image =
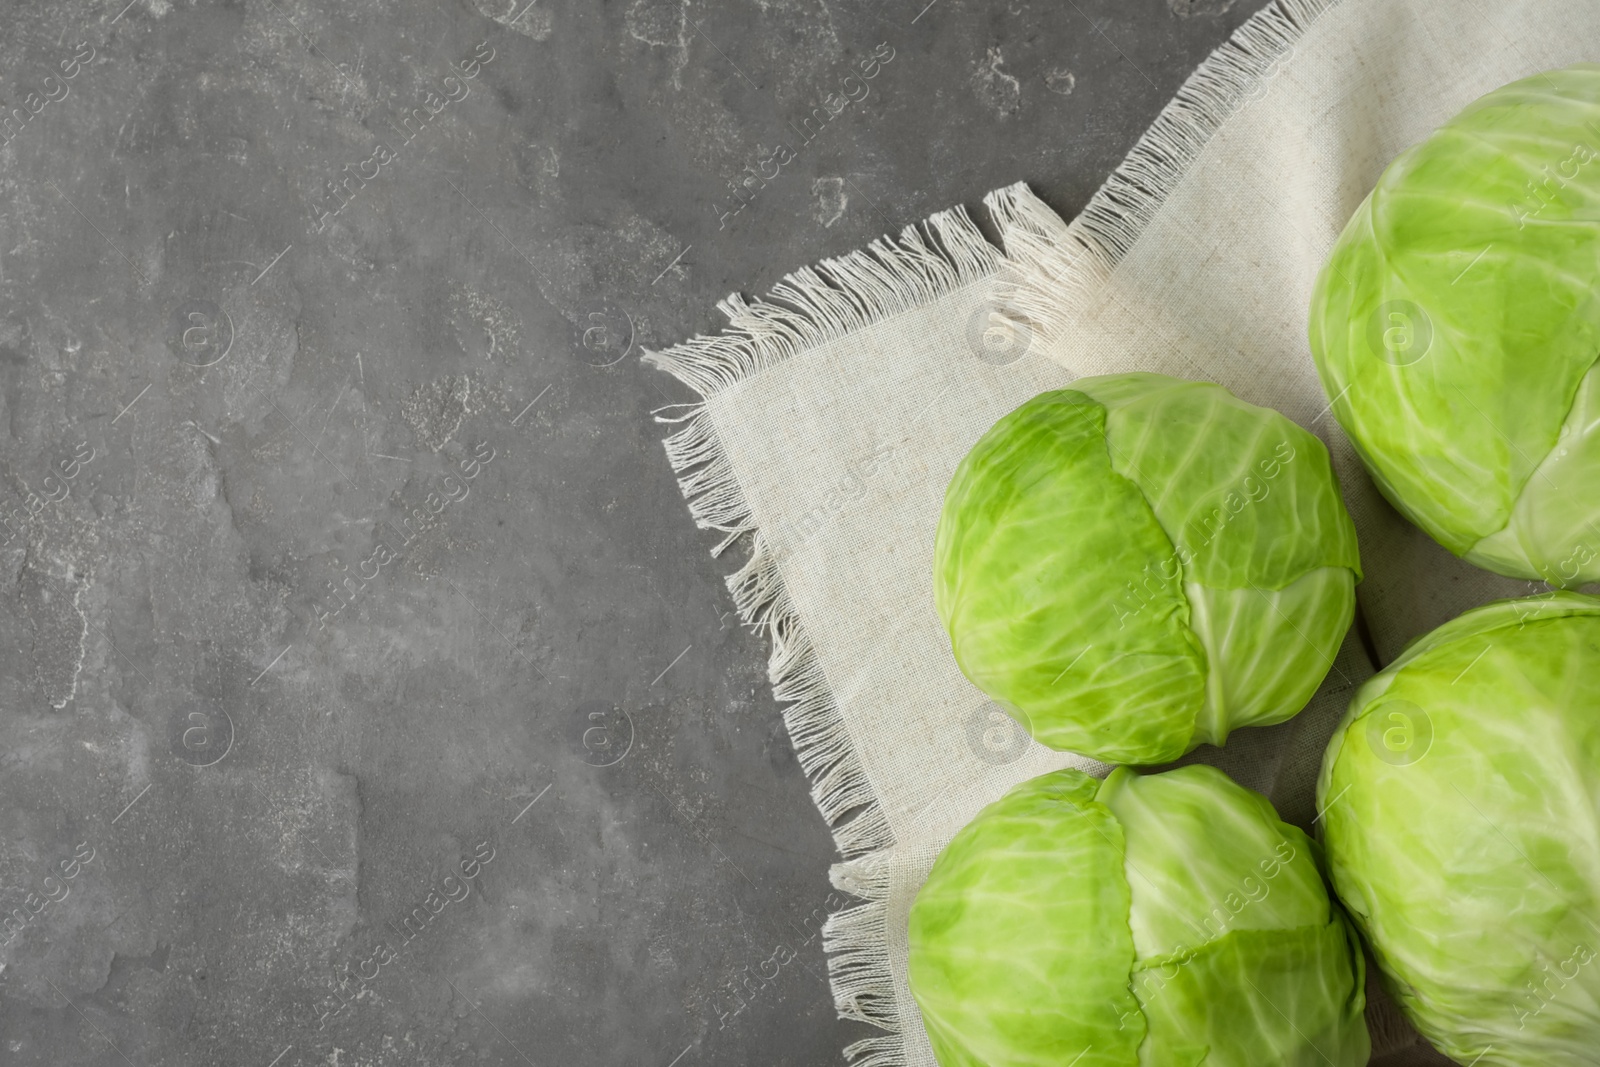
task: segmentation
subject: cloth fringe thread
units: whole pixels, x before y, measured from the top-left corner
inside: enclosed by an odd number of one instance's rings
[[[1071,224],[1031,218],[1018,218],[1016,237],[1006,242],[1012,283],[1003,302],[1011,313],[1029,322],[1046,340],[1065,335],[1223,123],[1244,106],[1262,94],[1309,27],[1340,0],[1277,0],[1253,16],[1199,66],[1133,149]]]
[[[895,1014],[892,975],[884,948],[888,858],[895,836],[863,767],[820,662],[785,588],[778,558],[756,522],[714,425],[715,400],[767,368],[921,306],[996,274],[1004,260],[963,209],[953,209],[906,229],[897,239],[880,238],[863,250],[791,273],[763,301],[734,294],[717,305],[730,321],[727,330],[643,356],[646,362],[678,377],[701,396],[701,402],[659,409],[656,421],[678,426],[663,444],[696,524],[726,535],[712,552],[719,555],[749,532],[750,557],[726,579],[741,620],[770,638],[769,676],[799,761],[811,784],[813,800],[831,828],[844,862],[834,867],[835,884],[865,901],[832,914],[823,931],[836,1007],[841,1016],[867,1022],[891,1032],[853,1043],[844,1051],[855,1067],[890,1067],[905,1062]],[[1044,220],[1051,212],[1020,184],[989,196],[990,211]]]
[[[716,430],[712,407],[717,398],[769,367],[936,300],[950,292],[986,278],[999,269],[1001,256],[962,209],[953,209],[906,229],[898,239],[879,238],[866,249],[796,271],[774,287],[766,301],[732,295],[718,305],[730,321],[728,330],[645,355],[646,362],[671,373],[697,391],[703,401],[657,412],[658,421],[679,425],[664,446],[696,524],[726,535],[712,553],[718,556],[745,533],[752,533],[750,558],[726,580],[741,620],[771,638],[769,673],[776,699],[786,703],[784,718],[800,762],[811,783],[813,799],[830,826],[841,854],[849,858],[894,844],[893,833],[862,766],[823,671],[784,586],[777,557],[759,530]]]

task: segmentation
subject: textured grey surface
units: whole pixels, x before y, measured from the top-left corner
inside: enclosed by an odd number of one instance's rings
[[[825,879],[832,853],[765,682],[763,641],[738,628],[706,535],[691,526],[649,412],[688,393],[638,362],[639,351],[718,327],[714,302],[734,288],[759,293],[790,270],[1022,178],[1066,214],[1078,209],[1187,75],[1259,1],[670,0],[578,5],[502,0],[314,4],[306,0],[12,0],[0,44],[0,329],[0,656],[0,939],[0,1063],[113,1065],[826,1064],[863,1028],[833,1019],[817,925],[839,901]],[[729,182],[765,165],[769,177],[741,211]]]

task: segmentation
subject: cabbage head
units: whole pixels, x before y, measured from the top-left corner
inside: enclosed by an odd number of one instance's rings
[[[1335,413],[1380,489],[1399,510],[1455,555],[1500,574],[1569,586],[1600,580],[1600,74],[1600,66],[1585,65],[1529,77],[1486,95],[1391,163],[1347,225],[1316,282],[1310,317],[1311,349]]]
[[[1301,711],[1329,669],[1352,619],[1359,566],[1355,534],[1322,442],[1277,412],[1244,403],[1218,385],[1145,374],[1078,379],[1071,388],[1040,394],[999,420],[970,450],[948,485],[935,546],[934,600],[962,672],[1044,744],[1114,763],[1152,764],[1171,761],[1202,743],[1221,744],[1235,727],[1279,722]]]
[[[1026,781],[983,810],[943,849],[911,909],[909,979],[938,1062],[947,1067],[1356,1067],[1367,1063],[1370,1043],[1364,1021],[1363,961],[1355,934],[1325,888],[1316,845],[1299,830],[1280,822],[1268,801],[1210,766],[1196,765],[1145,777],[1120,767],[1103,782],[1071,768]]]
[[[1574,1067],[1600,1058],[1600,598],[1565,593],[1496,603],[1467,613],[1412,644],[1395,663],[1360,687],[1325,756],[1318,787],[1329,869],[1338,896],[1364,933],[1389,987],[1417,1029],[1458,1062],[1486,1067]]]

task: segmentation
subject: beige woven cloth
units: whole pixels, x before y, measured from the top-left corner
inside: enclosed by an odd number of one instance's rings
[[[698,390],[704,402],[660,417],[679,424],[666,446],[696,520],[749,545],[749,560],[728,579],[743,617],[772,638],[771,677],[796,749],[844,857],[832,879],[864,902],[833,917],[825,935],[838,1010],[883,1030],[845,1050],[858,1067],[933,1067],[934,1060],[906,982],[907,912],[940,847],[982,807],[1017,782],[1064,765],[1097,765],[1035,745],[959,674],[933,606],[929,574],[942,490],[965,451],[997,418],[1032,395],[1084,375],[1139,369],[1219,382],[1247,401],[1280,409],[1328,443],[1360,535],[1366,579],[1359,589],[1361,618],[1308,711],[1280,726],[1236,733],[1226,748],[1195,753],[1270,797],[1287,820],[1312,825],[1314,770],[1350,689],[1405,643],[1474,604],[1533,590],[1462,565],[1396,516],[1378,497],[1328,411],[1307,347],[1307,310],[1314,276],[1343,226],[1388,161],[1485,91],[1541,70],[1600,58],[1600,4],[1593,0],[1278,0],[1203,64],[1077,221],[1065,223],[1020,185],[986,198],[1004,249],[993,248],[961,211],[947,212],[861,252],[796,272],[763,301],[725,300],[729,329],[647,357]],[[1375,999],[1374,1056],[1392,1064],[1435,1062]]]

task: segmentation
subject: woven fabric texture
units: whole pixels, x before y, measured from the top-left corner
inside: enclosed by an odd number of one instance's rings
[[[1359,533],[1365,574],[1358,608],[1376,660],[1352,630],[1309,709],[1285,724],[1237,732],[1225,748],[1193,753],[1270,797],[1287,820],[1310,827],[1320,754],[1352,690],[1412,638],[1477,604],[1534,590],[1464,565],[1397,516],[1378,496],[1330,413],[1305,341],[1312,282],[1344,224],[1389,160],[1480,95],[1514,79],[1600,55],[1600,6],[1588,0],[1280,0],[1257,15],[1201,66],[1087,208],[1069,225],[1021,185],[990,193],[985,202],[1002,246],[992,246],[963,211],[948,211],[849,256],[797,271],[763,300],[727,299],[728,329],[646,357],[695,388],[703,401],[657,416],[675,427],[666,444],[694,518],[748,557],[728,579],[742,617],[772,640],[770,675],[795,747],[842,855],[832,880],[862,901],[831,918],[825,939],[837,1009],[882,1031],[845,1050],[858,1067],[933,1067],[935,1061],[906,982],[908,910],[940,847],[981,808],[1017,782],[1065,765],[1103,771],[1095,762],[1037,746],[959,673],[932,603],[931,560],[942,493],[957,463],[991,423],[1032,395],[1089,374],[1144,370],[1219,382],[1247,401],[1280,409],[1328,444]],[[1376,1059],[1388,1064],[1435,1062],[1380,995],[1369,1006]]]

